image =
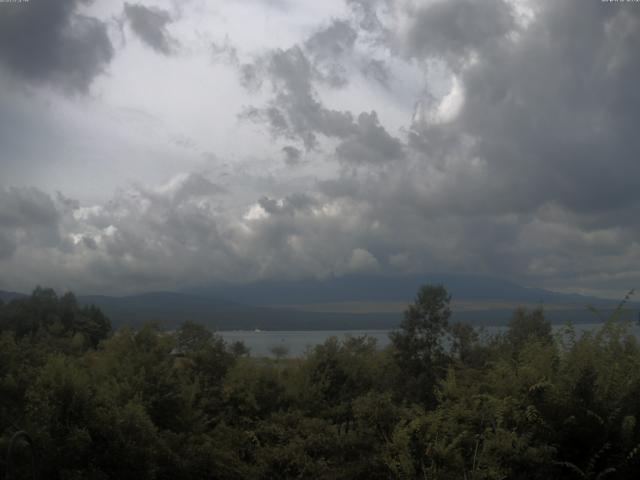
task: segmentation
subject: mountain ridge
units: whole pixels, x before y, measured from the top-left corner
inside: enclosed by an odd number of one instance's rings
[[[295,281],[262,281],[245,284],[220,283],[182,290],[183,292],[204,296],[212,296],[255,305],[274,305],[292,303],[309,303],[351,301],[413,301],[420,286],[427,284],[441,284],[448,290],[454,300],[505,300],[526,302],[561,303],[593,303],[599,305],[616,303],[615,301],[592,296],[586,296],[574,293],[568,294],[537,288],[525,287],[506,280],[490,277],[475,275],[429,274],[414,274],[405,276],[377,275],[351,275],[320,280],[314,279]]]
[[[125,325],[138,326],[148,321],[156,321],[166,328],[175,328],[185,321],[190,320],[218,330],[334,330],[395,328],[402,319],[401,307],[396,311],[376,309],[375,302],[394,302],[399,306],[411,303],[420,286],[426,284],[443,284],[453,296],[453,321],[467,322],[476,325],[502,325],[508,322],[516,305],[555,305],[563,308],[549,309],[546,313],[551,322],[561,323],[567,320],[580,323],[597,320],[585,308],[589,304],[609,312],[617,305],[616,301],[525,287],[504,280],[478,276],[444,275],[380,276],[354,275],[323,280],[257,282],[243,285],[222,284],[175,291],[159,291],[121,296],[95,295],[77,295],[79,303],[97,305],[109,317],[116,328]],[[355,311],[306,308],[324,304],[328,305],[346,302],[370,302],[371,308],[364,313]],[[0,291],[0,299],[7,301],[25,296],[21,293]],[[456,308],[456,302],[467,302],[465,309]],[[640,304],[629,303],[630,307],[637,308]],[[289,308],[296,304],[303,308]]]

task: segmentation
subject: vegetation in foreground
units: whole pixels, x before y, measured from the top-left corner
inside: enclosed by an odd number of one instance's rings
[[[148,325],[136,331],[125,328],[112,333],[108,319],[96,308],[80,307],[71,293],[58,297],[52,290],[36,289],[31,297],[0,305],[0,448],[4,453],[14,432],[28,430],[36,443],[41,478],[52,479],[418,479],[639,478],[640,470],[640,348],[627,323],[612,316],[599,330],[577,337],[570,326],[554,337],[542,311],[517,310],[505,334],[483,340],[469,325],[449,324],[449,296],[441,286],[424,286],[406,312],[401,328],[391,334],[392,345],[380,351],[371,338],[330,339],[300,359],[252,359],[242,344],[229,345],[203,327],[188,322],[172,334]],[[17,473],[27,478],[27,466]]]

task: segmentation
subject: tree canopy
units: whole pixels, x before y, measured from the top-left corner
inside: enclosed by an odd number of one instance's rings
[[[580,337],[570,325],[554,332],[541,311],[517,310],[505,332],[488,338],[468,325],[451,323],[450,298],[444,286],[422,286],[387,348],[381,349],[371,337],[331,338],[299,359],[275,351],[276,358],[253,358],[242,344],[228,345],[219,335],[191,322],[170,333],[150,323],[135,331],[126,327],[113,332],[99,309],[78,305],[73,294],[57,295],[52,290],[37,288],[30,297],[0,304],[0,452],[5,452],[16,431],[28,431],[36,447],[40,478],[56,479],[459,479],[637,478],[640,473],[640,347],[629,324],[615,317]],[[29,478],[29,458],[22,447],[15,449],[16,478]]]

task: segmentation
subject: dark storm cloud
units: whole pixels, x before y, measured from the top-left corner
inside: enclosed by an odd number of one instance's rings
[[[484,165],[466,179],[471,204],[481,208],[505,208],[504,199],[517,211],[532,211],[544,204],[551,202],[579,212],[595,214],[633,205],[640,201],[640,193],[635,180],[640,173],[640,138],[632,125],[637,125],[640,108],[640,93],[635,86],[640,80],[640,62],[633,52],[640,39],[640,8],[615,8],[600,2],[544,2],[534,22],[519,34],[518,40],[501,43],[500,47],[478,48],[479,60],[461,73],[465,104],[455,119],[443,125],[416,125],[413,143],[426,154],[454,155],[463,150],[471,172],[473,158]]]
[[[114,50],[107,34],[106,25],[99,20],[76,13],[76,8],[81,2],[77,0],[33,0],[25,3],[0,2],[0,61],[21,77],[36,83],[51,82],[68,91],[86,91],[94,78],[104,70],[112,59]]]
[[[167,55],[172,54],[176,42],[169,34],[167,27],[173,20],[169,12],[158,8],[148,7],[138,4],[125,3],[124,8],[124,13],[132,29],[145,44],[160,53]]]
[[[636,52],[640,39],[640,9],[636,5],[585,0],[531,2],[533,16],[524,24],[512,9],[513,2],[429,1],[421,7],[386,15],[387,2],[350,0],[348,18],[332,20],[295,45],[284,48],[252,53],[254,61],[246,63],[241,42],[236,50],[230,40],[205,52],[239,71],[243,87],[267,99],[244,110],[243,117],[264,125],[278,142],[271,152],[285,161],[240,164],[223,181],[235,189],[227,192],[213,179],[201,174],[182,175],[160,187],[134,185],[100,205],[82,207],[75,200],[28,190],[0,192],[0,253],[3,278],[64,278],[85,288],[116,290],[166,288],[219,279],[244,281],[261,278],[338,275],[358,270],[479,273],[502,276],[544,286],[625,289],[640,282],[640,161],[640,88],[640,58]],[[398,116],[416,101],[416,114],[397,138],[384,127],[389,115]],[[424,99],[393,88],[424,82]],[[356,91],[365,82],[377,82],[389,88]],[[349,109],[332,103],[353,92]],[[379,104],[367,105],[373,91]],[[445,72],[433,76],[432,64]],[[10,66],[2,47],[2,61]]]
[[[434,1],[412,13],[412,22],[407,34],[407,46],[409,55],[418,56],[430,55],[440,57],[451,63],[456,63],[464,60],[472,50],[485,48],[493,42],[504,39],[505,35],[514,27],[514,21],[510,5],[502,0],[484,0],[480,2],[469,0]]]
[[[417,115],[406,146],[380,128],[375,112],[350,119],[340,131],[337,158],[358,165],[375,165],[382,170],[343,171],[340,177],[319,183],[319,191],[329,200],[327,209],[348,225],[357,214],[359,234],[351,230],[350,241],[371,252],[382,265],[392,268],[505,275],[526,282],[593,287],[607,278],[610,288],[629,288],[629,282],[640,281],[639,212],[640,208],[639,169],[640,137],[633,131],[638,122],[640,63],[634,49],[640,38],[640,10],[630,6],[615,7],[597,2],[535,3],[536,15],[529,25],[518,24],[508,3],[441,2],[419,11],[408,31],[397,34],[409,40],[411,54],[419,59],[443,59],[456,76],[461,104],[440,116]],[[270,71],[275,94],[270,122],[286,133],[300,105],[323,105],[315,94],[312,64],[303,50],[281,51],[278,66]],[[284,222],[274,202],[261,204],[270,217],[260,220],[260,227],[270,241],[282,244],[292,235],[306,239],[303,226],[321,220],[297,215]],[[473,30],[461,29],[471,21],[470,12],[476,18]],[[407,160],[398,168],[390,167],[393,158]],[[307,122],[307,131],[329,135]],[[417,31],[418,26],[432,28],[427,35]],[[437,107],[437,98],[429,108]]]
[[[640,259],[637,235],[639,223],[632,213],[640,208],[640,190],[636,182],[640,175],[640,138],[635,131],[640,119],[640,61],[635,51],[640,38],[640,9],[630,4],[615,5],[604,2],[535,2],[535,16],[528,26],[517,25],[509,8],[498,2],[435,2],[420,11],[407,34],[412,54],[421,59],[444,59],[458,78],[462,99],[460,109],[444,120],[418,116],[409,135],[413,161],[401,175],[382,177],[378,183],[367,176],[367,184],[327,185],[350,198],[365,198],[379,206],[380,217],[433,230],[433,226],[448,232],[448,240],[468,263],[483,271],[559,284],[570,279],[591,288],[609,276],[614,288],[630,288],[630,282],[640,281]],[[452,258],[447,269],[461,267]],[[433,252],[442,249],[431,244]]]

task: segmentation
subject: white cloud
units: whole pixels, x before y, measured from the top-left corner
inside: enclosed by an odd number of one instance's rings
[[[356,248],[351,253],[347,266],[350,273],[359,273],[376,271],[379,267],[379,264],[377,260],[371,253],[364,249],[360,248]]]

